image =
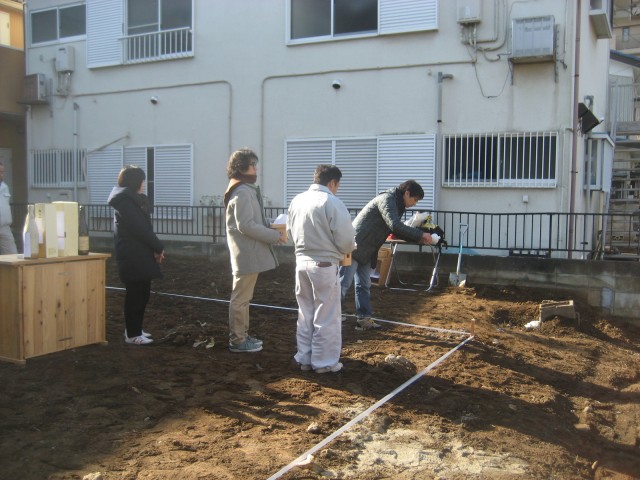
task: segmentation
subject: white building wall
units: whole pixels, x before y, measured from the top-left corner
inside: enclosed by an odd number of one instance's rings
[[[225,163],[231,150],[244,146],[252,147],[260,155],[260,184],[274,206],[284,206],[285,141],[293,139],[334,137],[339,138],[401,134],[433,134],[556,131],[560,133],[557,188],[445,188],[440,186],[441,164],[437,163],[436,202],[437,209],[468,211],[568,211],[571,175],[576,1],[570,0],[506,1],[482,0],[482,19],[477,30],[478,45],[487,52],[475,51],[461,41],[462,27],[456,22],[456,1],[439,0],[438,30],[291,45],[285,43],[287,0],[194,0],[194,58],[90,69],[86,65],[86,40],[32,47],[27,50],[27,73],[44,73],[56,83],[53,60],[60,45],[70,45],[76,50],[76,68],[71,76],[69,96],[53,96],[50,106],[32,106],[28,121],[29,149],[71,148],[74,141],[74,103],[78,122],[76,144],[90,151],[109,145],[130,146],[182,143],[194,144],[193,205],[204,195],[221,195],[226,187]],[[514,65],[509,62],[511,19],[553,14],[557,28],[556,62]],[[604,114],[608,41],[595,39],[588,20],[589,1],[582,0],[580,101],[584,95],[594,95],[596,112]],[[68,3],[60,0],[30,0],[28,11]],[[442,122],[438,122],[438,72],[454,76],[442,81]],[[578,150],[576,179],[582,192],[583,153]],[[30,189],[30,201],[40,201],[45,194],[56,196],[57,192]],[[342,81],[339,91],[331,87],[334,79]],[[584,200],[578,197],[575,208],[583,208]],[[159,99],[156,105],[149,101],[153,95]]]

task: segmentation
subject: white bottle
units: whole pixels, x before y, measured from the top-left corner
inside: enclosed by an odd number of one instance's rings
[[[23,247],[24,258],[39,258],[39,233],[35,218],[35,206],[31,204],[26,208],[28,208],[23,231]]]

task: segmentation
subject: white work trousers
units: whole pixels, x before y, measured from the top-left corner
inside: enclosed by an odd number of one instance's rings
[[[13,234],[9,225],[0,226],[0,255],[11,254],[16,254],[17,250]]]
[[[305,261],[298,261],[296,267],[296,296],[299,307],[297,325],[297,352],[294,358],[300,364],[310,365],[314,370],[321,368],[335,365],[339,361],[342,343],[341,332],[341,315],[340,286],[337,263],[329,266],[319,266],[317,262]]]

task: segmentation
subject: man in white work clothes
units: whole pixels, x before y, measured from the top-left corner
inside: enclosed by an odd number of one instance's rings
[[[336,195],[342,175],[339,167],[331,165],[320,165],[315,169],[314,182],[307,191],[295,196],[288,209],[287,229],[295,245],[296,265],[296,283],[295,292],[299,307],[297,325],[297,352],[294,358],[303,371],[313,370],[317,373],[335,373],[342,369],[343,364],[339,362],[342,344],[341,323],[340,281],[338,273],[339,263],[346,253],[352,252],[355,247],[355,232],[348,209]]]
[[[8,186],[4,181],[5,168],[3,163],[0,161],[0,255],[11,254],[16,254],[17,250],[13,234],[10,227],[12,223],[12,216],[10,204],[11,193]]]

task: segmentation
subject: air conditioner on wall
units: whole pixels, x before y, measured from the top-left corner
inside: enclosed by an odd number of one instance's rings
[[[511,54],[509,58],[513,63],[530,63],[555,61],[555,23],[553,15],[538,17],[514,19],[512,25],[512,43]]]
[[[49,102],[47,80],[44,74],[39,73],[25,76],[24,85],[24,93],[23,98],[20,103],[31,105],[44,104],[48,104]]]

